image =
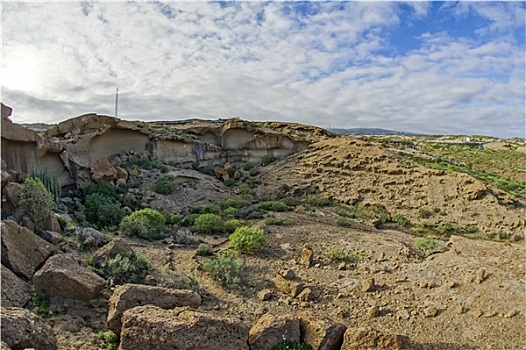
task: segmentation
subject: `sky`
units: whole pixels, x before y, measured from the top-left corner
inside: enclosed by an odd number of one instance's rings
[[[371,127],[434,134],[458,134],[525,137],[525,2],[372,2],[368,1],[286,2],[244,1],[240,2],[130,1],[19,2],[4,0],[0,4],[2,15],[1,70],[2,102],[13,108],[12,121],[22,123],[55,123],[87,113],[115,116],[115,94],[119,89],[118,118],[130,120],[164,120],[238,118],[256,121],[287,121],[334,128]]]

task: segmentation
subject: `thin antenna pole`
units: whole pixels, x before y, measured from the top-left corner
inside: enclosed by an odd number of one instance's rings
[[[115,106],[115,117],[117,117],[118,113],[118,87],[116,90]]]

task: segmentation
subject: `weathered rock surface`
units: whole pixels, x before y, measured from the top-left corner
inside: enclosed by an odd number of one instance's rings
[[[24,307],[31,298],[29,291],[29,285],[17,276],[10,270],[3,265],[1,265],[1,302],[2,306],[7,307]]]
[[[87,268],[81,266],[80,262],[77,258],[70,254],[60,254],[49,258],[40,270],[35,273],[33,280],[34,285],[39,295],[48,297],[74,299],[83,300],[88,301],[96,297],[106,284],[105,280]]]
[[[300,341],[300,327],[298,318],[292,315],[282,315],[264,314],[250,330],[248,340],[251,350],[271,350],[273,346],[284,340],[295,341]]]
[[[327,318],[323,318],[315,315],[307,314],[303,314],[298,317],[300,326],[301,338],[304,342],[308,344],[315,350],[340,350],[343,340],[344,333],[346,329],[345,325],[333,321]]]
[[[0,223],[1,235],[1,260],[2,264],[9,268],[17,275],[30,280],[36,269],[53,253],[53,247],[45,241],[26,228],[18,225],[15,221],[5,220]]]
[[[57,349],[57,344],[55,336],[50,326],[40,317],[23,308],[9,307],[1,307],[1,329],[2,341],[6,343],[12,350],[22,350],[28,348],[39,350],[53,350]]]
[[[119,254],[126,256],[130,256],[134,254],[133,250],[123,239],[119,238],[114,238],[113,240],[100,248],[96,251],[93,257],[93,261],[97,264],[100,264],[107,260],[115,257]]]
[[[162,350],[171,350],[175,349],[182,350],[215,350],[219,349],[238,350],[249,350],[247,342],[248,329],[241,321],[234,319],[217,317],[186,308],[179,308],[168,310],[149,305],[133,308],[123,313],[122,322],[121,340],[119,350],[152,349],[152,343],[155,349]]]
[[[186,290],[169,289],[160,287],[134,284],[127,284],[116,287],[114,292],[110,298],[107,321],[107,327],[119,335],[121,331],[121,317],[126,310],[139,306],[148,305],[153,305],[160,308],[169,309],[186,306],[194,308],[198,308],[201,304],[201,297],[196,293],[192,291]]]
[[[362,328],[348,328],[344,334],[344,339],[341,350],[398,350],[404,349],[403,337],[396,335],[384,334],[374,329],[364,327]]]
[[[273,281],[278,291],[278,292],[289,295],[293,297],[297,297],[304,289],[304,285],[300,279],[289,280],[285,278],[279,274],[277,274]]]

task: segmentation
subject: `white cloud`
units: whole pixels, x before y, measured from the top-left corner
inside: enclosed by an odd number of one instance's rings
[[[487,5],[446,4],[440,11],[456,11],[456,16],[469,16],[476,13],[491,22],[485,30],[478,33],[484,40],[431,30],[419,37],[421,47],[394,56],[387,52],[391,32],[400,29],[401,11],[397,3],[345,2],[313,3],[311,8],[301,8],[302,4],[248,2],[230,3],[224,8],[217,3],[189,2],[150,3],[146,2],[16,3],[3,3],[3,102],[14,107],[13,120],[24,122],[34,121],[53,122],[88,112],[112,115],[115,89],[120,91],[119,116],[128,119],[179,119],[193,117],[217,118],[239,116],[246,119],[296,121],[328,127],[381,127],[427,132],[464,132],[513,135],[524,125],[524,49],[508,37],[510,30],[521,26],[512,15],[514,8],[496,4],[497,14],[489,14]],[[410,18],[423,19],[432,16],[429,3],[409,2]],[[35,64],[34,72],[21,70]],[[504,119],[508,125],[498,126]]]

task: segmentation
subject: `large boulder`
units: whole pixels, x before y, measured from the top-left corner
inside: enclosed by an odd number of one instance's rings
[[[150,305],[133,308],[124,312],[122,319],[122,327],[119,350],[152,349],[152,343],[156,350],[215,350],[219,349],[238,350],[249,350],[247,342],[248,328],[239,320],[214,316],[186,308],[178,308],[167,310]]]
[[[300,328],[298,318],[292,315],[282,315],[264,314],[250,330],[248,340],[251,350],[271,350],[273,346],[284,340],[293,341],[300,341]]]
[[[93,258],[94,263],[101,264],[107,260],[115,257],[120,254],[126,256],[132,256],[134,253],[133,249],[121,238],[115,238],[108,243],[97,250],[94,255]]]
[[[298,317],[300,326],[301,337],[303,341],[311,346],[315,350],[340,350],[343,340],[344,333],[346,329],[345,325],[338,323],[336,323],[330,319],[312,315],[303,314]]]
[[[104,287],[106,283],[105,280],[87,268],[83,267],[78,259],[70,254],[60,254],[49,258],[41,269],[34,275],[33,282],[38,294],[42,296],[82,300],[88,301],[95,298]]]
[[[348,328],[344,334],[344,340],[341,349],[342,350],[400,350],[404,349],[404,339],[402,336],[390,334],[384,334],[374,329],[367,327],[362,327],[360,328]]]
[[[160,287],[134,284],[126,284],[117,287],[110,298],[107,321],[107,327],[117,334],[121,333],[121,317],[126,310],[136,307],[150,304],[165,309],[172,309],[176,307],[188,306],[194,308],[198,308],[201,304],[201,297],[196,293],[192,291],[186,290],[169,289]]]
[[[7,220],[0,223],[1,233],[1,263],[13,271],[17,275],[30,280],[36,269],[53,253],[53,246],[48,243],[28,229],[19,225],[13,221]]]
[[[7,307],[24,307],[31,298],[31,294],[29,292],[29,285],[17,276],[10,270],[3,265],[1,265],[1,302],[2,306]]]
[[[2,341],[6,343],[12,350],[22,350],[28,348],[40,350],[53,350],[57,349],[57,342],[52,329],[42,318],[22,308],[12,307],[1,307],[1,329]]]
[[[102,157],[97,160],[91,163],[90,169],[92,174],[92,179],[96,182],[109,181],[113,181],[117,176],[118,172],[108,159],[107,157]]]

